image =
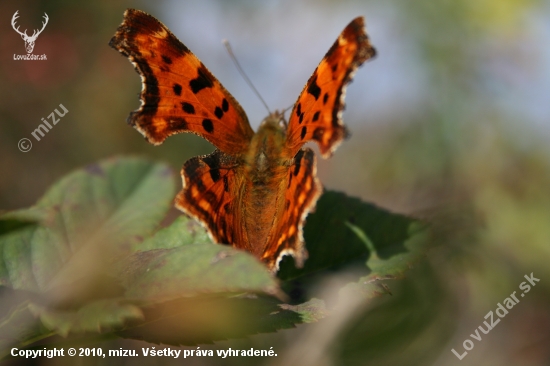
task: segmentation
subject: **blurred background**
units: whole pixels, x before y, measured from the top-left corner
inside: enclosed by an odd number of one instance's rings
[[[242,65],[272,110],[291,107],[313,70],[344,27],[357,15],[365,15],[369,34],[379,56],[362,67],[348,89],[344,119],[352,134],[329,161],[318,161],[320,179],[327,188],[342,191],[393,211],[428,218],[436,223],[434,250],[404,280],[387,282],[393,294],[366,304],[351,297],[329,320],[271,334],[204,346],[211,349],[275,347],[279,357],[271,359],[187,359],[186,363],[199,365],[222,364],[415,365],[550,365],[550,147],[550,2],[538,0],[459,0],[375,1],[252,0],[121,1],[72,2],[61,0],[27,1],[3,0],[0,7],[0,210],[11,210],[32,205],[52,183],[75,168],[117,154],[137,154],[169,162],[177,172],[188,158],[214,150],[210,144],[194,135],[175,135],[158,147],[151,146],[125,122],[129,112],[139,107],[140,79],[127,60],[107,45],[128,6],[144,10],[165,23],[204,63],[245,108],[254,130],[268,113],[238,73],[220,40],[228,39]],[[484,320],[484,316],[512,293],[530,273],[540,280],[489,334],[483,336],[461,361],[451,352],[464,353],[463,343]],[[37,39],[33,54],[47,54],[47,61],[16,61],[13,56],[26,54],[21,37],[11,28],[11,18],[18,9],[20,30],[40,28],[44,11],[49,15],[49,23]],[[39,142],[30,133],[61,104],[69,111]],[[319,291],[319,297],[334,298],[337,279],[330,279]],[[136,341],[98,344],[105,348],[147,345]],[[18,140],[28,137],[34,146],[27,153],[18,150]],[[182,363],[178,360],[140,359],[140,364]]]

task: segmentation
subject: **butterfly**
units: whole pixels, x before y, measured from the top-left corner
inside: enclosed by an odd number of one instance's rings
[[[343,109],[346,86],[359,66],[376,54],[366,34],[362,17],[355,18],[342,32],[311,76],[297,99],[287,123],[282,112],[271,112],[262,122],[255,134],[242,107],[188,48],[176,38],[166,26],[149,14],[138,10],[128,9],[121,24],[109,44],[129,59],[142,79],[141,107],[130,114],[127,122],[134,127],[152,144],[159,145],[170,135],[186,132],[197,134],[218,148],[209,155],[194,157],[186,162],[181,171],[183,187],[175,199],[175,206],[204,225],[213,241],[248,251],[265,263],[272,272],[276,272],[283,256],[292,255],[297,267],[302,267],[307,255],[302,232],[306,217],[314,207],[323,187],[316,176],[316,163],[314,151],[302,146],[309,141],[316,141],[324,158],[328,158],[348,134],[341,117]]]

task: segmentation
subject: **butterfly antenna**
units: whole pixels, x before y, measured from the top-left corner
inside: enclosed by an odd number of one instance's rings
[[[255,87],[242,68],[239,63],[233,52],[231,47],[228,41],[224,39],[223,42],[231,58],[235,64],[239,72],[261,101],[265,107],[269,114],[271,114],[271,112],[267,104],[264,100],[261,95]]]

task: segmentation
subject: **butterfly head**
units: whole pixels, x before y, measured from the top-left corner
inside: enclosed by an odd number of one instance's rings
[[[284,116],[285,111],[280,111],[276,110],[270,113],[260,124],[260,129],[266,128],[273,129],[277,129],[286,132],[287,126],[287,122]]]

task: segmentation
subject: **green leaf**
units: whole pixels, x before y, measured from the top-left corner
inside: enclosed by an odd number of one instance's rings
[[[174,186],[172,173],[166,165],[150,162],[135,158],[119,158],[104,161],[73,172],[54,185],[39,201],[36,208],[49,213],[41,226],[28,227],[0,237],[0,283],[14,288],[40,292],[64,285],[84,277],[110,261],[111,257],[127,250],[132,243],[151,233],[159,224],[173,200]]]
[[[389,291],[385,285],[378,283],[383,280],[403,278],[406,271],[413,267],[419,261],[424,257],[428,249],[429,239],[429,231],[427,226],[420,222],[412,222],[409,226],[408,230],[410,239],[402,243],[406,251],[395,254],[388,258],[384,259],[377,253],[373,253],[367,262],[367,265],[371,272],[369,275],[360,278],[357,284],[350,284],[349,286],[353,287],[355,291],[359,290],[370,297],[383,293],[388,293]]]
[[[121,271],[122,282],[126,288],[125,296],[129,298],[162,301],[205,294],[233,292],[262,292],[274,295],[279,293],[277,281],[260,261],[250,254],[228,246],[210,243],[203,231],[188,230],[192,225],[189,219],[181,217],[169,227],[161,230],[152,237],[142,243],[139,247],[152,249],[134,253],[125,262],[125,266]]]
[[[154,235],[143,241],[137,242],[132,246],[131,251],[132,253],[158,249],[169,249],[197,243],[212,243],[206,231],[198,222],[183,215],[177,217],[171,225],[158,231]]]
[[[2,214],[0,217],[0,236],[8,234],[22,229],[27,228],[38,225],[42,221],[45,219],[46,214],[44,210],[36,209],[24,209]]]
[[[125,253],[129,253],[132,245],[151,233],[160,223],[172,203],[175,187],[172,173],[166,165],[135,158],[117,158],[107,160],[73,172],[52,186],[33,208],[3,214],[0,220],[7,220],[35,218],[41,225],[28,225],[17,230],[11,230],[0,237],[0,283],[27,295],[3,315],[0,331],[13,329],[12,337],[6,339],[2,346],[15,342],[24,343],[49,335],[53,329],[63,334],[119,326],[126,319],[136,319],[139,310],[136,306],[116,299],[124,291],[109,274],[114,260]],[[33,310],[48,327],[38,326],[29,309]]]
[[[51,227],[63,231],[67,245],[74,249],[80,247],[88,239],[108,237],[113,240],[112,236],[129,243],[144,236],[150,235],[159,224],[172,202],[175,190],[173,173],[167,165],[136,158],[114,158],[90,165],[67,176],[52,187],[37,203],[38,207],[55,207],[59,213],[54,218]]]
[[[329,312],[324,301],[316,298],[312,298],[312,299],[304,303],[298,305],[280,304],[281,309],[294,311],[301,316],[302,322],[307,323],[313,323],[318,321],[326,317],[329,313]]]
[[[121,299],[106,299],[92,302],[83,306],[76,311],[70,311],[54,310],[47,307],[34,304],[29,304],[29,309],[35,316],[39,318],[48,329],[54,330],[65,338],[70,333],[100,332],[120,327],[128,320],[143,319],[143,314],[139,307],[125,302]]]
[[[326,191],[319,200],[315,212],[308,216],[304,231],[304,235],[309,257],[302,269],[295,269],[292,259],[285,257],[281,263],[281,268],[278,275],[279,279],[288,280],[319,272],[323,270],[340,267],[344,265],[367,259],[374,249],[382,259],[386,259],[398,253],[402,253],[408,251],[404,245],[415,233],[409,229],[416,221],[411,218],[401,215],[392,213],[376,206],[338,192]]]

